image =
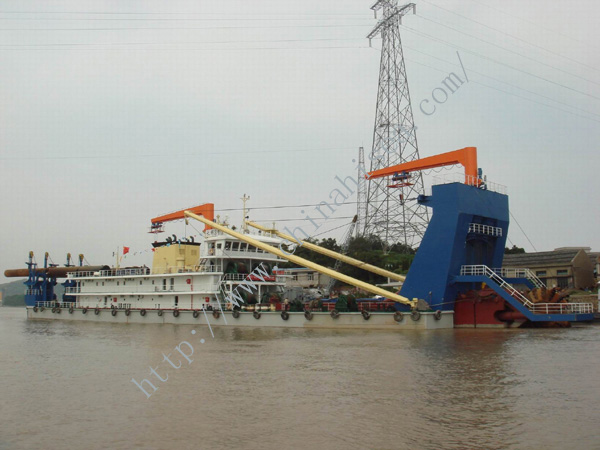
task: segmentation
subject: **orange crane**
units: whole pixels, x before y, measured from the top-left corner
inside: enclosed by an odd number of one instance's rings
[[[164,222],[185,219],[184,213],[186,211],[201,215],[212,221],[214,220],[214,204],[210,203],[206,203],[192,208],[189,208],[174,212],[151,219],[151,224],[150,233],[160,233],[164,231],[163,226]],[[208,231],[211,227],[207,225],[204,229],[204,231]]]
[[[403,184],[401,185],[406,185],[406,174],[410,172],[458,164],[464,166],[465,172],[465,184],[478,186],[481,182],[478,177],[477,156],[476,147],[467,147],[462,149],[437,155],[416,160],[385,168],[374,171],[367,174],[366,178],[369,179],[379,178],[387,176],[394,176],[395,181],[400,180]]]

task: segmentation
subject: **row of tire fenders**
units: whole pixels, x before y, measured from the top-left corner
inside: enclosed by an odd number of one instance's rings
[[[414,321],[419,321],[422,313],[414,309],[410,314],[410,318]],[[404,313],[400,311],[396,311],[393,316],[394,320],[399,323],[403,321],[404,317]],[[330,312],[330,316],[334,319],[338,319],[342,313],[335,309]],[[313,319],[314,315],[311,311],[304,311],[304,317],[309,321]],[[362,311],[361,314],[364,320],[369,320],[372,314],[367,311]],[[281,318],[286,321],[289,319],[290,315],[288,311],[281,311]],[[438,310],[433,314],[434,320],[440,320],[442,316],[442,312]],[[215,319],[219,318],[221,313],[217,310],[213,310],[212,314]],[[240,311],[234,310],[231,315],[236,319],[240,317]],[[52,313],[60,313],[63,308],[57,307],[52,307]],[[261,312],[253,311],[253,317],[258,320],[261,316]],[[36,312],[45,310],[45,307],[40,307],[34,306],[32,311]],[[181,312],[177,309],[173,309],[173,316],[177,318]],[[193,310],[193,317],[197,319],[201,313],[197,310]],[[119,310],[115,308],[111,308],[111,315],[116,316]],[[139,310],[141,316],[145,316],[147,311],[144,308]],[[95,315],[99,315],[101,310],[98,307],[93,310]],[[131,314],[131,309],[125,309],[124,312],[127,317]],[[67,309],[70,314],[74,314],[74,307],[71,307]],[[82,314],[87,314],[88,308],[81,308]],[[164,311],[158,308],[157,315],[162,316]]]

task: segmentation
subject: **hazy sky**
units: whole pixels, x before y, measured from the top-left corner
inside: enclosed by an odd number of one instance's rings
[[[313,207],[299,207],[327,201],[339,178],[354,175],[358,147],[371,148],[381,41],[364,38],[376,23],[369,8],[374,0],[280,1],[6,1],[0,2],[0,193],[0,269],[21,267],[32,249],[40,262],[48,250],[54,262],[63,264],[66,252],[84,253],[90,264],[113,263],[112,252],[124,244],[132,248],[126,264],[150,263],[152,235],[146,234],[152,216],[210,201],[236,225],[241,221],[241,195],[250,194],[251,218],[260,221],[278,220],[278,226],[300,226],[313,235],[341,237],[356,208],[355,195],[316,231],[302,219]],[[590,0],[555,4],[545,1],[417,0],[417,14],[404,17],[402,35],[421,157],[471,146],[478,147],[479,163],[491,181],[508,186],[512,216],[508,243],[539,251],[565,246],[588,246],[600,251],[597,204],[600,130],[600,57],[599,4]],[[421,113],[419,106],[451,71],[461,74],[455,52],[459,52],[470,79],[430,116]],[[198,234],[179,221],[168,226],[170,234]],[[289,208],[258,209],[269,205]]]

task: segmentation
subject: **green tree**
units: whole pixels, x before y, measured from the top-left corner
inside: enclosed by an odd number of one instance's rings
[[[518,246],[514,245],[509,249],[507,246],[505,249],[505,254],[521,254],[526,253],[524,248],[516,247]]]

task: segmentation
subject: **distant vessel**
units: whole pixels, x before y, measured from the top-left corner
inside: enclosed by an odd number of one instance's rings
[[[464,181],[443,182],[432,187],[432,195],[421,195],[417,201],[433,209],[433,216],[400,293],[392,293],[297,257],[281,249],[282,239],[293,238],[244,220],[241,233],[214,218],[214,205],[209,203],[152,219],[151,233],[161,233],[166,222],[183,219],[202,221],[205,225],[202,242],[174,236],[153,243],[154,257],[152,267],[49,266],[47,254],[42,268],[38,268],[31,252],[27,269],[5,271],[6,276],[27,276],[26,306],[28,319],[67,319],[138,323],[178,323],[251,326],[397,329],[428,329],[461,326],[517,326],[526,323],[593,321],[593,306],[588,303],[553,302],[534,300],[513,286],[520,285],[545,293],[546,287],[529,270],[501,268],[508,227],[508,198],[501,190],[485,180],[477,169],[476,148],[468,148],[418,160],[370,173],[370,178],[389,176],[404,183],[410,183],[410,171],[461,163],[465,168]],[[275,267],[286,260],[313,269],[382,297],[362,300],[352,308],[340,299],[324,300],[322,305],[309,304],[294,308],[283,299],[285,278]],[[365,269],[382,273],[386,271],[300,240],[299,244]],[[64,297],[59,301],[53,293],[58,277],[66,277]],[[248,225],[262,230],[255,234],[250,233]]]

